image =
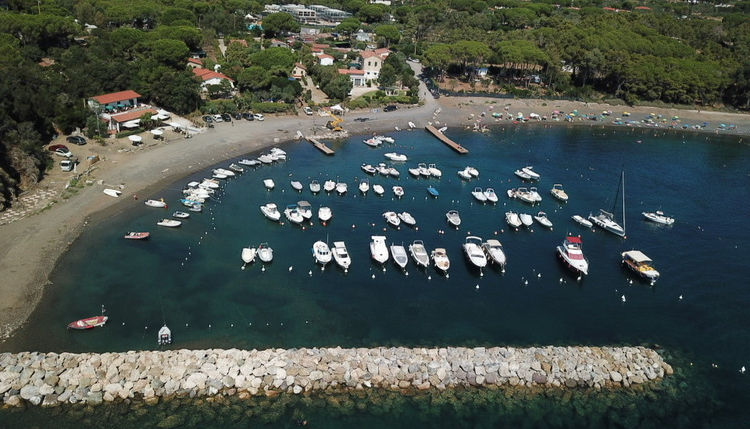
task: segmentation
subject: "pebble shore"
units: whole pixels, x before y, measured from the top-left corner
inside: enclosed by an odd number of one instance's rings
[[[259,395],[272,396],[280,393],[299,394],[315,391],[361,389],[413,390],[444,389],[459,387],[531,387],[555,389],[592,388],[618,388],[658,381],[673,372],[672,368],[653,350],[642,347],[604,347],[460,348],[330,348],[247,350],[230,349],[151,351],[116,353],[0,353],[0,397],[5,407],[17,407],[27,405],[56,406],[65,403],[82,403],[94,405],[117,400],[136,399],[151,404],[173,397],[200,397],[218,395],[236,395],[242,398]]]

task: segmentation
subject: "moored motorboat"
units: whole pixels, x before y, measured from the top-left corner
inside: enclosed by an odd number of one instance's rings
[[[416,178],[420,177],[420,172],[418,168],[408,168],[408,170],[409,174],[410,174]]]
[[[510,212],[506,212],[506,221],[508,225],[514,228],[519,228],[522,224],[522,223],[518,214],[512,211],[508,211]]]
[[[427,189],[428,193],[433,197],[438,197],[439,195],[439,191],[435,188],[433,186],[429,186]]]
[[[273,157],[267,154],[264,154],[260,156],[259,155],[258,160],[263,164],[270,164],[274,162]]]
[[[202,205],[200,204],[194,204],[188,207],[188,209],[189,211],[194,212],[198,212],[198,213],[202,212]]]
[[[366,194],[369,190],[370,189],[369,182],[366,180],[364,180],[360,182],[358,186],[359,189],[362,194]]]
[[[518,216],[521,222],[524,226],[529,227],[533,224],[533,220],[532,216],[526,213],[519,213]]]
[[[332,250],[333,257],[337,265],[344,269],[346,272],[348,269],[351,264],[351,259],[346,247],[345,242],[341,241],[337,241],[333,243],[333,252]]]
[[[299,212],[303,217],[305,219],[311,219],[313,214],[312,211],[312,207],[310,203],[307,201],[303,200],[297,202],[297,208]]]
[[[387,246],[385,242],[386,238],[385,236],[371,236],[370,248],[371,256],[376,262],[383,264],[388,260],[389,256],[388,250]]]
[[[536,203],[538,203],[542,201],[542,196],[538,193],[538,189],[535,187],[530,187],[528,192],[531,199]]]
[[[389,176],[397,178],[400,177],[400,173],[397,169],[393,167],[389,167],[388,170],[388,174]]]
[[[534,204],[537,202],[535,196],[525,187],[518,187],[514,193],[514,197],[520,200],[529,204]]]
[[[594,225],[589,221],[579,215],[575,215],[571,217],[573,218],[572,219],[579,224],[585,227],[590,228]]]
[[[444,273],[448,273],[447,272],[450,267],[450,261],[447,254],[446,249],[442,248],[435,248],[431,253],[431,257],[436,268]]]
[[[460,170],[459,169],[458,174],[462,179],[466,180],[469,180],[473,177],[470,172],[466,169],[462,170]]]
[[[532,180],[532,177],[528,174],[522,170],[517,170],[513,173],[517,176],[523,180]]]
[[[388,211],[388,212],[383,213],[383,216],[389,224],[395,227],[399,226],[401,222],[401,220],[396,213],[392,211]]]
[[[472,190],[472,194],[476,200],[482,203],[484,203],[488,200],[482,188],[480,187],[475,187],[473,191]]]
[[[180,211],[175,211],[172,216],[176,218],[183,219],[189,218],[190,215],[187,213]]]
[[[443,175],[442,174],[441,170],[436,167],[436,164],[429,164],[428,168],[430,175],[434,177],[439,178]]]
[[[348,187],[346,183],[342,182],[338,182],[337,184],[336,182],[336,192],[340,195],[342,195],[346,193]]]
[[[398,245],[392,244],[390,247],[390,251],[394,261],[400,268],[404,269],[408,263],[408,257],[405,249],[403,245]]]
[[[215,170],[214,170],[212,174],[212,178],[217,179],[227,179],[228,177],[228,176],[222,173],[220,173]]]
[[[394,153],[396,152],[391,152],[389,153],[385,153],[384,156],[390,160],[396,162],[404,162],[408,160],[408,157],[404,154]]]
[[[275,221],[280,221],[281,214],[278,209],[277,205],[274,203],[268,203],[259,207],[264,216],[269,219]]]
[[[625,227],[625,207],[624,170],[621,174],[621,179],[617,191],[622,193],[622,218],[621,216],[622,226],[615,219],[614,212],[614,208],[617,203],[617,198],[615,198],[615,203],[611,212],[600,209],[598,214],[589,214],[588,219],[597,226],[620,237],[625,237],[626,232]]]
[[[266,243],[261,243],[258,248],[256,253],[258,258],[263,262],[267,263],[273,261],[273,249]]]
[[[320,241],[316,241],[313,245],[312,252],[316,262],[317,263],[324,266],[328,264],[331,261],[332,257],[329,247],[326,242]]]
[[[566,265],[573,271],[584,275],[588,275],[588,262],[584,256],[582,250],[582,241],[580,237],[568,236],[561,245],[557,246],[557,254]]]
[[[241,254],[241,258],[245,264],[249,264],[253,262],[256,256],[257,249],[254,247],[245,247],[244,249],[243,247]]]
[[[334,190],[336,186],[336,182],[335,182],[331,180],[328,180],[324,182],[324,190],[329,193],[333,191]]]
[[[398,213],[398,216],[401,221],[406,224],[410,226],[412,226],[416,225],[416,221],[414,217],[408,212],[404,211],[405,212]]]
[[[236,173],[243,173],[244,171],[244,169],[238,165],[233,163],[227,168]]]
[[[150,199],[146,201],[145,200],[145,205],[152,207],[159,208],[167,208],[167,204],[163,199],[159,200],[156,200]]]
[[[122,193],[121,191],[113,189],[107,188],[103,190],[103,193],[106,193],[104,194],[114,197],[119,197]]]
[[[659,278],[660,274],[652,265],[653,261],[641,251],[637,250],[632,250],[628,251],[622,252],[622,263],[628,268],[643,278],[653,283]]]
[[[378,184],[374,184],[372,187],[374,193],[380,196],[384,195],[385,190],[384,189],[382,185]]]
[[[259,161],[255,160],[241,159],[243,160],[238,161],[238,164],[244,165],[253,167],[259,165],[260,163]]]
[[[542,211],[541,210],[538,214],[534,216],[534,219],[540,224],[550,229],[554,228],[552,223],[547,217],[546,213]]]
[[[300,213],[296,204],[288,205],[284,211],[286,218],[291,222],[297,224],[301,224],[304,220],[304,218],[301,213]]]
[[[529,176],[531,180],[540,180],[541,176],[537,173],[534,171],[532,166],[526,166],[521,169],[521,171],[525,173]]]
[[[646,219],[651,221],[657,223],[665,225],[672,225],[674,222],[674,218],[666,215],[661,211],[654,212],[642,212],[642,214]]]
[[[489,239],[482,244],[482,248],[487,256],[491,262],[500,266],[500,267],[504,267],[506,263],[506,256],[503,250],[502,244],[498,240],[494,239]]]
[[[376,138],[371,138],[363,140],[363,143],[371,147],[377,147],[382,144],[381,140]]]
[[[418,266],[427,267],[429,264],[429,256],[422,240],[416,240],[409,246],[409,251],[412,257]]]
[[[555,198],[562,202],[567,202],[569,198],[567,194],[563,189],[561,184],[554,184],[552,189],[550,191],[551,195]]]
[[[266,188],[266,189],[270,190],[274,189],[275,185],[274,181],[272,179],[268,178],[263,180],[263,183]]]
[[[158,345],[168,345],[172,343],[172,337],[171,330],[166,326],[168,325],[163,325],[159,330],[157,334],[157,341]]]
[[[211,179],[205,178],[199,185],[199,187],[203,188],[212,189],[218,189],[220,184],[216,181]]]
[[[475,236],[467,236],[464,243],[463,248],[465,255],[470,262],[475,266],[479,268],[485,267],[487,263],[487,259],[484,253],[481,248],[482,244],[482,238]]]
[[[372,165],[368,164],[362,164],[361,169],[366,173],[372,175],[373,175],[378,171]]]
[[[178,227],[183,223],[181,222],[173,219],[169,219],[165,218],[156,223],[158,224],[156,225],[167,227]]]
[[[430,177],[431,175],[430,171],[426,164],[424,163],[419,163],[417,168],[419,172],[420,175],[426,177]]]
[[[82,330],[91,329],[96,327],[100,327],[105,325],[108,319],[107,316],[102,315],[81,319],[70,323],[66,326],[70,329]]]
[[[397,198],[401,198],[404,194],[404,191],[402,187],[400,186],[393,186],[392,189],[394,194]]]
[[[479,172],[478,169],[475,168],[467,165],[466,170],[472,177],[477,177],[479,176]]]
[[[309,186],[310,191],[314,194],[316,194],[321,191],[321,186],[317,180],[312,180]]]
[[[232,171],[227,169],[221,168],[213,169],[214,173],[222,174],[228,177],[232,177],[236,176],[235,172]]]
[[[381,175],[386,176],[390,175],[389,174],[390,168],[385,165],[387,164],[383,163],[379,163],[377,167],[375,167],[377,172]]]
[[[496,203],[498,202],[498,198],[493,188],[487,188],[484,190],[484,194],[486,198],[486,200],[492,203]]]
[[[290,183],[292,188],[297,191],[300,192],[302,191],[303,187],[302,183],[301,182],[296,180],[292,180]]]
[[[328,207],[323,206],[319,208],[318,213],[318,217],[320,221],[325,223],[329,221],[332,217],[332,210]]]
[[[460,226],[461,222],[461,219],[458,211],[456,210],[451,210],[446,213],[446,217],[449,224],[456,227]]]
[[[129,232],[123,236],[125,239],[136,240],[143,240],[149,238],[150,234],[149,232]]]

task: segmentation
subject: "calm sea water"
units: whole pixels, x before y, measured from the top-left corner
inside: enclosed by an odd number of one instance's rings
[[[422,131],[394,133],[397,142],[374,150],[361,143],[362,136],[332,145],[337,155],[327,158],[305,143],[287,143],[288,162],[257,168],[227,182],[202,214],[193,214],[180,229],[164,229],[154,223],[179,208],[180,188],[189,181],[209,176],[204,171],[145,198],[166,198],[170,210],[154,209],[133,201],[133,209],[87,229],[61,260],[44,297],[28,324],[2,350],[85,351],[155,349],[156,331],[165,321],[173,331],[177,348],[231,347],[248,348],[323,346],[437,345],[658,344],[684,368],[668,407],[640,406],[639,426],[670,422],[677,426],[716,425],[741,427],[747,416],[740,405],[750,399],[747,378],[738,372],[750,362],[748,266],[744,259],[750,239],[746,223],[750,209],[749,147],[733,138],[632,129],[512,127],[482,135],[453,129],[447,133],[471,151],[461,157]],[[448,278],[431,269],[419,270],[411,260],[406,275],[390,261],[385,270],[370,261],[370,235],[385,235],[389,244],[423,240],[428,249],[445,247],[452,261]],[[471,426],[514,421],[497,409],[462,400],[440,405],[431,400],[426,407],[439,409],[435,415],[422,413],[420,401],[388,405],[398,410],[399,422],[453,426],[462,421]],[[570,221],[570,216],[612,207],[621,170],[626,174],[627,240],[599,230],[587,230]],[[258,206],[273,201],[281,208],[301,200],[332,207],[334,218],[326,227],[316,220],[304,228],[265,220]],[[468,234],[500,239],[509,258],[506,272],[487,268],[481,275],[465,261],[460,246]],[[519,422],[537,414],[557,416],[549,427],[576,427],[626,423],[611,414],[585,423],[567,414],[568,406],[547,398],[521,408]],[[582,236],[591,274],[578,283],[555,258],[555,248],[568,232]],[[331,264],[323,271],[314,264],[310,247],[316,241],[345,241],[354,262],[348,274]],[[530,164],[543,176],[537,185],[544,200],[535,208],[505,198],[506,189],[522,185],[512,171]],[[655,287],[639,282],[620,267],[621,251],[639,248],[652,258],[662,275]],[[536,224],[531,230],[509,231],[503,216],[508,209],[534,214],[543,209],[555,226],[551,232]],[[392,164],[402,173],[399,179],[366,176],[360,169],[360,164],[385,162],[384,152],[407,153],[409,162]],[[274,261],[264,266],[259,261],[241,270],[240,248],[267,241],[274,250]],[[98,313],[104,304],[110,320],[105,328],[86,332],[66,332],[67,322]],[[348,182],[349,192],[344,196],[309,193],[308,182],[330,179]],[[417,220],[418,228],[386,226],[382,212],[408,210]],[[406,170],[419,162],[436,163],[443,173],[442,179],[413,179]],[[346,425],[383,422],[371,406],[347,413]],[[661,209],[678,219],[672,228],[644,222],[640,212]],[[475,186],[494,188],[500,197],[498,205],[478,205],[470,195]],[[366,178],[387,188],[385,197],[358,193],[358,181]],[[558,203],[548,194],[553,183],[562,183],[571,198],[567,204]],[[151,230],[152,238],[144,243],[122,240],[124,231]],[[464,222],[458,230],[447,226],[444,213],[457,208]],[[305,414],[330,423],[342,416],[314,407]],[[478,168],[479,178],[462,182],[455,172],[468,165]],[[19,421],[43,421],[50,412],[38,411],[12,415]],[[278,424],[287,424],[303,405],[291,406],[279,412]],[[390,187],[402,185],[406,196],[395,200]],[[300,194],[291,188],[290,180],[301,180],[306,187]],[[274,191],[265,190],[261,181],[269,177],[277,183]],[[441,192],[438,199],[429,197],[425,188],[431,184]],[[676,416],[694,412],[694,418],[681,422]],[[688,395],[696,396],[685,411]],[[107,422],[118,422],[117,411]]]

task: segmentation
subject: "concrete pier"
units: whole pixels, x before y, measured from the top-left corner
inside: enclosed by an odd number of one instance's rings
[[[465,154],[469,152],[468,150],[459,144],[450,139],[432,125],[426,125],[425,129],[445,144],[460,154]]]

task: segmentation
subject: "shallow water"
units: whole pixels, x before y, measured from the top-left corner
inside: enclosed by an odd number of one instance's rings
[[[471,151],[461,157],[422,131],[394,133],[397,142],[374,150],[362,144],[360,136],[333,145],[337,155],[328,159],[306,143],[292,143],[282,146],[288,153],[288,162],[251,171],[227,182],[218,198],[176,230],[155,227],[155,222],[178,208],[179,190],[188,180],[207,176],[199,173],[149,197],[165,197],[170,210],[147,208],[138,200],[132,209],[101,224],[90,226],[61,260],[42,301],[27,325],[2,350],[101,351],[155,348],[156,331],[165,320],[173,330],[177,347],[265,347],[417,345],[657,344],[681,355],[701,370],[689,382],[713,387],[705,402],[721,400],[724,405],[705,404],[699,423],[721,418],[724,426],[740,425],[745,414],[738,405],[748,399],[747,379],[737,371],[748,362],[747,265],[741,257],[750,242],[750,233],[743,227],[750,209],[747,163],[750,149],[732,138],[637,129],[510,127],[483,135],[452,130],[447,133]],[[420,270],[410,261],[407,277],[390,261],[384,272],[369,259],[370,235],[387,235],[389,244],[423,240],[428,248],[445,247],[452,261],[449,279],[432,269]],[[612,207],[621,169],[626,171],[627,240],[599,230],[587,230],[570,221],[570,216]],[[272,201],[281,207],[302,200],[333,208],[334,218],[325,228],[316,221],[306,228],[270,222],[258,211],[258,205]],[[491,267],[481,274],[466,263],[460,247],[468,233],[502,241],[509,261],[505,274]],[[360,196],[356,181],[367,177],[359,168],[363,162],[377,164],[389,150],[408,154],[409,162],[393,164],[402,172],[399,179],[375,177],[368,180],[386,186],[386,197]],[[578,283],[555,258],[554,250],[567,232],[582,236],[591,274]],[[345,240],[354,263],[347,274],[330,264],[324,271],[315,266],[309,249],[315,240]],[[522,185],[512,171],[530,164],[543,176],[538,186],[544,200],[536,209],[504,197],[505,189]],[[634,279],[620,267],[620,251],[639,248],[653,259],[662,276],[653,288]],[[544,209],[555,226],[553,232],[536,225],[531,230],[508,231],[503,214],[510,209],[532,213]],[[246,245],[267,242],[274,248],[274,262],[264,267],[258,262],[241,271],[240,249]],[[97,313],[103,303],[111,319],[105,328],[83,333],[65,331],[66,322]],[[323,183],[328,178],[349,183],[347,195],[311,195],[306,185],[314,178]],[[380,214],[388,210],[408,210],[417,220],[419,229],[388,227]],[[442,179],[412,179],[406,170],[419,162],[436,163],[443,172]],[[493,186],[501,199],[497,206],[476,204],[469,193],[476,186]],[[672,228],[644,222],[640,212],[662,209],[678,219]],[[562,183],[571,198],[568,204],[557,203],[548,193],[553,183]],[[153,233],[148,242],[132,242],[120,239],[127,230],[147,230]],[[480,169],[480,177],[470,182],[461,181],[455,172],[468,164]],[[464,224],[457,231],[446,225],[444,212],[459,209]],[[406,194],[400,201],[389,190],[395,183],[404,187]],[[491,408],[474,412],[491,422],[498,417]],[[306,187],[301,194],[293,191],[288,181],[301,180]],[[261,180],[271,177],[277,188],[266,192]],[[441,191],[438,199],[427,197],[429,184]],[[580,427],[578,420],[562,418],[562,426]]]

